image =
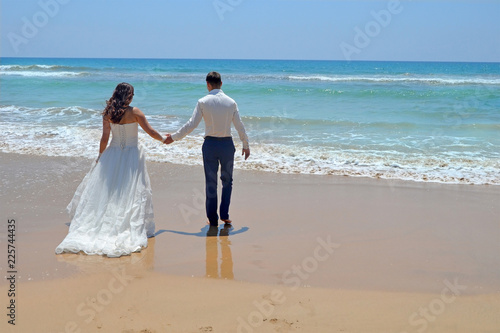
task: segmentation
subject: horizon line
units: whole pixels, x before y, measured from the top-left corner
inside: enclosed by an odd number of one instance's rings
[[[106,59],[113,60],[185,60],[201,60],[234,61],[319,61],[326,62],[330,61],[333,62],[418,62],[441,63],[487,63],[498,64],[500,61],[482,61],[436,60],[356,60],[334,59],[273,59],[255,58],[251,59],[239,58],[160,58],[150,57],[152,58],[134,57],[130,58],[124,57],[58,57],[36,56],[0,56],[0,59],[12,58],[13,59],[98,59],[102,60]]]

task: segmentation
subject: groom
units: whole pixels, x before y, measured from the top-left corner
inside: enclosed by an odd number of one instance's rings
[[[206,83],[209,94],[199,100],[189,121],[174,134],[167,134],[166,144],[180,140],[193,131],[203,118],[205,123],[205,139],[202,148],[206,187],[206,215],[211,226],[218,226],[217,201],[217,175],[220,163],[221,173],[222,193],[219,211],[221,221],[230,224],[229,213],[230,198],[232,190],[233,170],[235,147],[231,135],[231,122],[234,126],[243,144],[242,155],[247,159],[250,155],[249,143],[244,126],[240,118],[237,104],[221,90],[222,83],[220,74],[216,72],[210,72],[206,77]]]

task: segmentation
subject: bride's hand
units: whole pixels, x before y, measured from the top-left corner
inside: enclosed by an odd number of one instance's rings
[[[174,141],[171,136],[171,134],[166,134],[166,138],[163,142],[166,144],[170,144],[174,142]]]

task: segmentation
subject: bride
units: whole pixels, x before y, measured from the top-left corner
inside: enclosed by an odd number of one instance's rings
[[[100,142],[99,156],[92,168],[78,187],[67,209],[72,219],[68,234],[55,250],[56,254],[67,252],[106,255],[110,257],[117,257],[139,251],[147,246],[147,238],[153,236],[155,227],[153,217],[152,193],[143,150],[138,143],[138,124],[153,138],[164,142],[165,138],[150,126],[143,112],[137,108],[129,106],[134,96],[134,87],[127,83],[119,83],[115,89],[103,112],[103,130]],[[107,148],[110,132],[112,133],[112,140]]]

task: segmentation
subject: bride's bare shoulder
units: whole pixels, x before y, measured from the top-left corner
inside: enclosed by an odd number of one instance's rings
[[[138,121],[146,116],[144,114],[138,107],[132,107],[131,114],[133,114],[133,115],[137,122]]]
[[[137,107],[131,107],[131,112],[135,115],[139,115],[144,113]]]

